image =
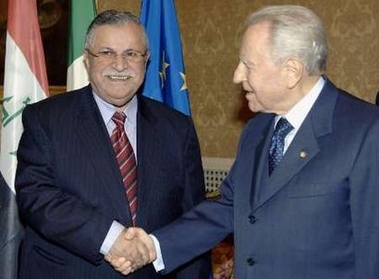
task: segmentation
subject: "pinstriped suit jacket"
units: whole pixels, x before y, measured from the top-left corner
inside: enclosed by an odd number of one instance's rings
[[[118,167],[107,131],[92,95],[91,86],[79,90],[59,95],[28,106],[24,109],[23,118],[24,130],[18,151],[18,166],[16,182],[18,206],[27,227],[21,253],[21,278],[123,278],[102,259],[99,249],[114,219],[127,226],[131,226],[131,218]],[[169,223],[204,199],[204,184],[198,140],[191,119],[155,101],[139,96],[137,121],[138,163],[138,204],[136,225],[150,231]],[[208,257],[204,256],[172,273],[167,278],[207,278],[210,266]],[[165,278],[155,272],[150,264],[127,278]]]

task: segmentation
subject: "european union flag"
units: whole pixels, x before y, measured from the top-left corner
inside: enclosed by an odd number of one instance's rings
[[[180,35],[174,2],[173,0],[142,0],[140,19],[146,29],[149,41],[150,51],[150,60],[147,69],[144,86],[142,94],[146,96],[162,102],[178,110],[187,115],[190,115],[190,108],[182,52]]]

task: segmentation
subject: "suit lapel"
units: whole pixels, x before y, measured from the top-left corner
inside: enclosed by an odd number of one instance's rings
[[[256,146],[256,150],[254,155],[255,165],[254,163],[253,188],[251,201],[253,201],[253,207],[259,202],[258,199],[260,195],[263,191],[262,186],[264,182],[264,177],[268,171],[267,164],[267,160],[268,152],[270,144],[270,140],[274,129],[274,116],[273,116],[266,120],[268,121],[264,125],[265,127],[260,135],[261,138],[259,144]]]
[[[269,199],[291,180],[295,174],[299,172],[319,151],[318,144],[312,129],[310,121],[305,121],[304,123],[285,154],[281,163],[276,168],[272,175],[267,180],[264,186],[265,190],[260,192],[259,200],[257,206],[258,207]]]
[[[253,208],[256,210],[265,203],[293,178],[296,174],[302,170],[306,164],[314,158],[320,150],[318,143],[318,138],[332,132],[332,119],[337,96],[337,91],[333,85],[327,80],[324,87],[314,105],[304,121],[284,156],[282,161],[267,180],[264,186],[266,190],[259,194],[259,199]],[[260,159],[263,160],[262,156],[268,156],[263,152]],[[259,178],[262,172],[262,168],[260,168],[261,173],[257,175]],[[268,152],[267,145],[265,151]],[[270,134],[267,135],[268,139]]]
[[[99,177],[105,192],[109,199],[109,205],[114,207],[114,210],[118,213],[120,221],[127,222],[130,218],[130,214],[128,204],[125,195],[121,177],[118,168],[118,164],[114,155],[109,136],[99,110],[93,98],[90,87],[87,87],[87,91],[82,96],[78,111],[77,118],[78,127],[76,131],[82,143],[83,149],[87,154],[88,158],[88,162],[94,166],[96,172],[101,174]]]
[[[145,205],[149,203],[149,197],[156,197],[155,187],[150,186],[155,184],[154,180],[158,177],[156,171],[158,171],[157,164],[162,164],[164,160],[164,155],[159,153],[163,152],[161,140],[155,118],[154,113],[151,112],[148,104],[143,98],[139,96],[138,104],[137,125],[138,173],[138,200],[143,201],[143,204],[138,202],[137,215],[137,223],[141,226],[145,221],[144,216],[148,216],[148,211],[152,209]]]

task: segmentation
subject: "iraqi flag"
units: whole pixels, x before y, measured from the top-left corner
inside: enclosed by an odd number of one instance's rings
[[[89,83],[87,71],[84,66],[83,58],[83,54],[86,31],[89,25],[96,15],[96,8],[94,0],[71,0],[70,5],[69,47],[68,52],[68,59],[67,82],[66,87],[68,91],[80,88],[85,86]]]
[[[18,245],[22,234],[22,228],[18,220],[17,208],[14,197],[14,184],[17,161],[16,154],[19,140],[23,129],[21,119],[22,112],[26,105],[48,97],[48,86],[44,55],[38,21],[36,0],[8,0],[8,15],[6,44],[4,86],[3,109],[3,114],[1,126],[0,179],[0,225],[0,278],[16,278]]]

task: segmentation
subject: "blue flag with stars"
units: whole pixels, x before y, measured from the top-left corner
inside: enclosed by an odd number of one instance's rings
[[[186,115],[190,115],[190,107],[185,75],[180,35],[174,2],[173,0],[142,0],[140,20],[145,27],[148,36],[150,53],[150,60],[148,64],[144,85],[142,93],[143,95],[162,102],[173,108],[178,110]]]

